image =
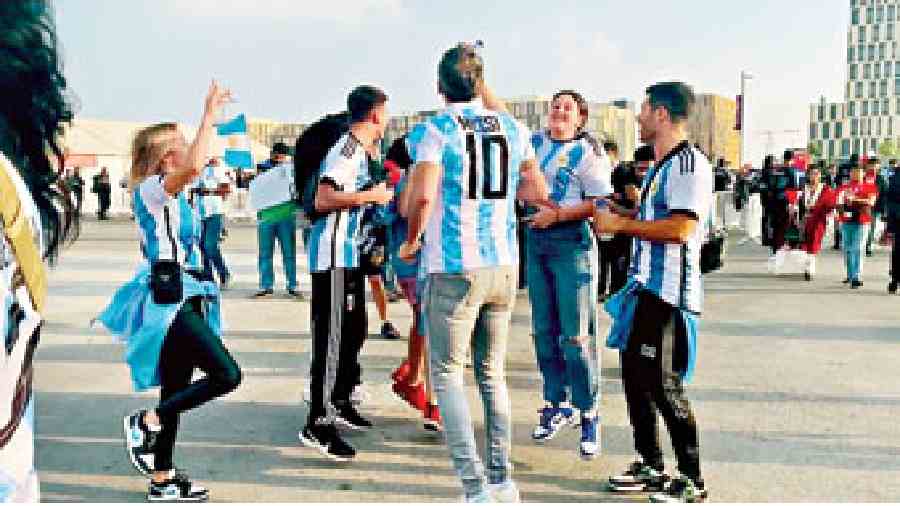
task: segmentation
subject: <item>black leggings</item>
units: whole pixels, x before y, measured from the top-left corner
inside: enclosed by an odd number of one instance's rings
[[[199,406],[211,400],[234,390],[241,383],[241,370],[220,339],[211,330],[202,315],[200,298],[192,298],[183,305],[168,331],[161,351],[159,367],[161,383],[161,400],[156,410],[163,426],[155,446],[155,471],[167,471],[173,468],[172,456],[179,423],[179,414]],[[201,369],[207,375],[191,384],[191,379],[195,368]]]

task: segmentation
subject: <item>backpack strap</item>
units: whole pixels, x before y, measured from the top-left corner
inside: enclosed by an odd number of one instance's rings
[[[42,312],[45,300],[47,287],[47,277],[42,258],[34,239],[31,223],[24,212],[17,188],[10,175],[13,168],[7,164],[5,160],[0,159],[0,217],[2,218],[3,232],[15,256],[18,267],[16,275],[20,274],[38,312]]]

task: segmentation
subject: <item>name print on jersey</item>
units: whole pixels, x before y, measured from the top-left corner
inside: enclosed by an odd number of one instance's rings
[[[457,117],[457,121],[466,133],[466,149],[469,159],[468,188],[468,198],[473,200],[484,199],[506,199],[509,189],[509,150],[506,138],[501,132],[499,119],[495,116],[476,116],[471,118]],[[481,157],[478,156],[478,139],[480,139],[480,145]],[[479,176],[482,183],[479,190]]]

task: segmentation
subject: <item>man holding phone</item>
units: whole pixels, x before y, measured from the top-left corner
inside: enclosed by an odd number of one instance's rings
[[[350,401],[350,395],[359,377],[358,357],[367,332],[363,273],[360,268],[361,224],[365,208],[372,204],[387,204],[393,196],[384,183],[373,185],[370,177],[367,153],[375,153],[377,142],[383,135],[388,119],[386,109],[387,96],[380,89],[363,85],[353,90],[347,98],[351,127],[333,146],[323,161],[315,201],[316,210],[326,215],[316,221],[311,231],[308,255],[312,282],[311,321],[313,344],[310,378],[311,401],[306,427],[298,434],[302,444],[315,449],[334,461],[348,461],[356,457],[356,450],[338,435],[336,424],[352,430],[365,430],[372,426],[371,422],[361,416]]]

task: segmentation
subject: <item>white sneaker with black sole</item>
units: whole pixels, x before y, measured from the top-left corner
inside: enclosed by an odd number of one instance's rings
[[[305,446],[316,450],[329,459],[340,462],[345,462],[353,460],[356,455],[356,450],[349,444],[342,439],[334,425],[326,425],[308,424],[298,435],[301,444]]]
[[[495,484],[490,484],[486,487],[489,493],[494,502],[501,503],[521,503],[521,498],[519,490],[515,482],[511,480],[508,480],[503,483]]]
[[[125,441],[126,452],[131,463],[138,472],[145,476],[148,476],[153,473],[155,456],[153,448],[158,431],[154,431],[147,427],[143,420],[145,414],[145,410],[138,410],[124,417],[123,422],[123,429]]]
[[[185,473],[176,470],[172,477],[161,483],[150,482],[147,496],[147,500],[151,502],[204,502],[209,500],[209,491],[204,487],[194,484]]]

